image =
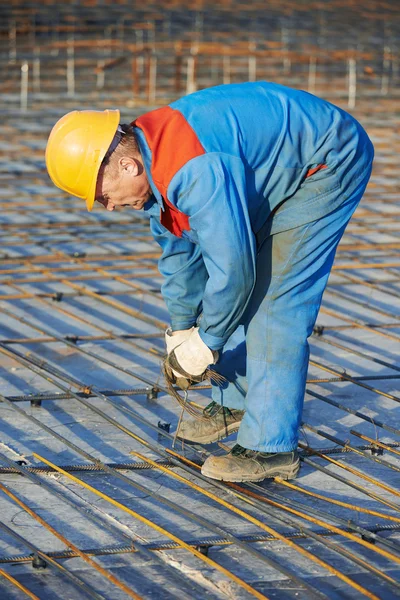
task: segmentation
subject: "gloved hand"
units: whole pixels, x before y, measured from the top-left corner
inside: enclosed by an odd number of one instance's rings
[[[187,340],[194,329],[194,326],[189,329],[183,330],[173,332],[171,328],[168,328],[165,333],[165,341],[166,345],[167,353],[168,354],[183,342]]]
[[[188,339],[195,328],[193,327],[189,329],[173,332],[171,328],[168,328],[165,333],[165,338],[167,353],[168,356],[175,348]],[[168,365],[168,358],[164,362],[165,374],[171,384],[178,384],[181,389],[187,389],[192,383],[183,377],[176,371],[175,371]]]
[[[175,381],[181,389],[186,389],[193,383],[202,382],[205,378],[205,372],[208,366],[217,362],[219,356],[217,351],[213,351],[208,348],[199,335],[198,328],[194,328],[187,339],[173,349],[169,354],[165,362],[165,369],[167,374],[170,378],[175,377]]]

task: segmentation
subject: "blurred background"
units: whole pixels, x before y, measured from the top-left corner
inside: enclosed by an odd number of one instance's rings
[[[276,0],[245,2],[239,0],[182,2],[178,0],[147,2],[120,0],[52,1],[2,1],[0,8],[0,74],[2,101],[14,106],[19,99],[22,110],[61,101],[65,105],[163,105],[179,96],[211,85],[260,79],[272,80],[344,102],[352,109],[359,99],[397,94],[399,83],[400,5],[398,0],[372,0],[364,2],[353,0],[284,1]]]

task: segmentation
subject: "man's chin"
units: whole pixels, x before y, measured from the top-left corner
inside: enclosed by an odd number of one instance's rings
[[[141,210],[152,195],[152,192],[149,192],[144,196],[139,199],[132,200],[125,205],[123,206],[127,207],[132,208],[135,210]]]
[[[141,210],[146,202],[146,201],[144,198],[143,200],[130,204],[129,207],[135,210]]]

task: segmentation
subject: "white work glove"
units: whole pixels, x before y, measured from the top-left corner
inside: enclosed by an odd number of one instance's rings
[[[171,328],[168,328],[165,333],[165,340],[167,352],[168,355],[173,350],[179,345],[188,339],[190,335],[193,332],[194,326],[189,329],[173,332]]]
[[[199,335],[198,328],[194,328],[185,341],[178,345],[169,353],[164,365],[166,375],[171,382],[176,384],[183,389],[187,389],[191,384],[200,382],[205,379],[205,372],[209,364],[213,364],[217,361],[219,356],[217,351],[213,351],[208,348]]]
[[[174,353],[179,367],[188,374],[197,377],[201,376],[210,364],[214,364],[218,359],[218,352],[213,353],[203,341],[199,334],[198,328],[196,328],[187,339],[174,349]]]

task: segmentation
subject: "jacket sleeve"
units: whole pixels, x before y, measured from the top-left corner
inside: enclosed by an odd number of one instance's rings
[[[171,326],[173,330],[187,329],[195,325],[201,310],[204,291],[208,275],[203,260],[200,248],[193,243],[186,239],[177,237],[170,233],[153,214],[150,218],[150,226],[152,234],[161,247],[162,253],[158,266],[160,272],[164,278],[161,290],[171,318]]]
[[[203,311],[200,321],[200,336],[209,348],[217,350],[221,349],[239,324],[251,295],[255,282],[256,245],[249,218],[245,166],[239,158],[219,153],[209,153],[195,159],[186,164],[170,183],[169,197],[181,211],[189,215],[189,221],[192,231],[196,235],[208,276],[204,292],[202,305]]]

